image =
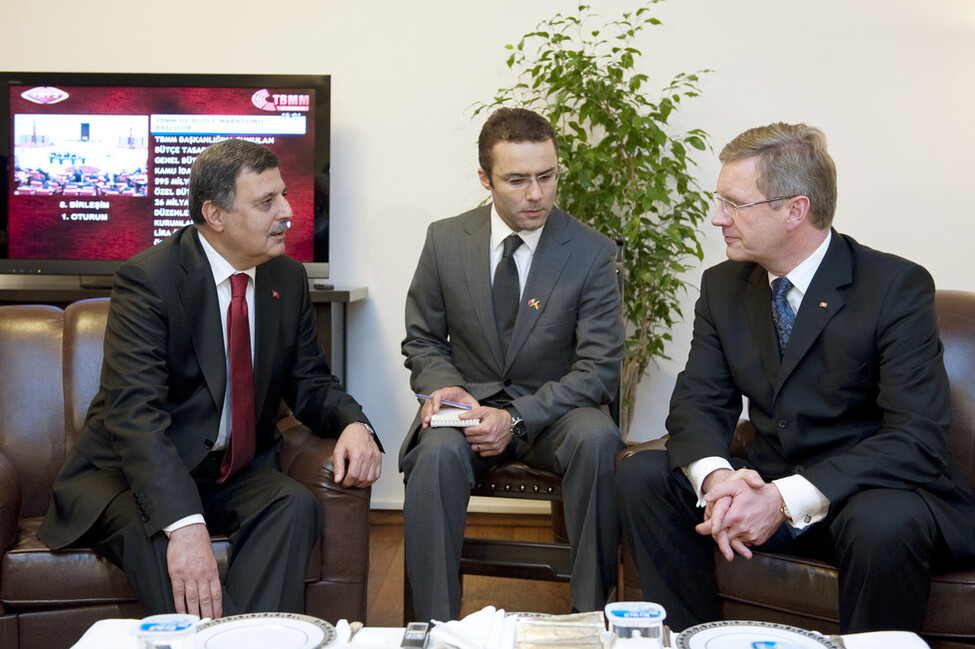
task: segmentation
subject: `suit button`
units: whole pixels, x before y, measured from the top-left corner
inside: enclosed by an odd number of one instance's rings
[[[777,425],[779,429],[783,429],[787,428],[789,424],[788,420],[783,419],[779,419],[781,420],[778,420]]]
[[[207,449],[211,449],[214,446],[215,442],[211,440],[207,439],[204,441],[204,445]]]
[[[505,379],[503,382],[503,386],[505,387],[509,387],[510,386],[512,382],[511,379]]]

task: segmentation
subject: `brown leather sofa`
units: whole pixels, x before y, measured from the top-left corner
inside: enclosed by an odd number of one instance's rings
[[[87,408],[98,387],[108,298],[77,301],[63,309],[44,305],[0,306],[0,555],[0,647],[7,649],[59,649],[69,647],[98,619],[114,617],[140,618],[145,615],[128,587],[123,572],[88,548],[53,552],[36,538],[36,531],[47,508],[54,479],[84,419]],[[306,613],[335,623],[339,618],[365,621],[370,490],[337,488],[332,479],[331,456],[335,440],[318,438],[283,410],[279,426],[286,440],[281,455],[282,469],[310,488],[320,499],[325,512],[325,529],[314,550],[306,574]],[[225,537],[213,538],[221,570],[226,571],[229,544]]]
[[[724,619],[756,620],[783,623],[827,633],[838,633],[838,593],[836,568],[825,563],[791,556],[756,552],[750,562],[740,557],[729,563],[716,553],[716,575]],[[949,432],[949,448],[975,490],[975,292],[937,291],[936,308],[941,337],[945,347],[945,363],[950,382],[953,417]],[[975,646],[975,569],[936,576],[933,580],[923,635],[933,649]],[[637,572],[631,555],[624,546],[621,599],[642,600]],[[623,450],[617,458],[617,463],[628,455],[652,448],[663,448],[662,440],[655,440]],[[743,432],[750,424],[744,424],[738,432]]]

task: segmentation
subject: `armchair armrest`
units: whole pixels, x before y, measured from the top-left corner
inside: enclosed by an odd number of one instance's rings
[[[368,574],[369,520],[371,489],[347,488],[334,483],[332,456],[336,440],[316,437],[309,428],[287,415],[277,423],[285,441],[280,454],[282,470],[288,475],[299,481],[315,494],[323,506],[325,523],[321,538],[322,581],[364,583]]]
[[[624,459],[634,454],[649,450],[666,450],[665,446],[668,436],[664,435],[663,437],[645,442],[629,445],[625,448],[617,453],[615,460],[615,466],[619,466],[620,462]]]
[[[22,497],[20,480],[14,465],[4,454],[0,453],[0,555],[12,546],[16,540],[18,532],[21,509]]]
[[[730,450],[731,457],[745,457],[748,450],[754,442],[757,432],[753,423],[746,419],[740,419],[733,434]],[[631,445],[619,452],[616,457],[614,465],[618,467],[621,461],[633,454],[648,450],[666,450],[666,442],[670,435],[665,435],[657,439]]]

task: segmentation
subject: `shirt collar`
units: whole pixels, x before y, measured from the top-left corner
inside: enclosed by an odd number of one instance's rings
[[[198,237],[209,262],[214,279],[215,285],[219,286],[222,282],[226,281],[229,277],[239,272],[244,272],[254,281],[256,277],[256,267],[252,267],[244,271],[238,271],[225,259],[219,254],[207,240],[205,236],[198,229]]]
[[[786,275],[789,280],[795,289],[799,291],[800,295],[804,295],[823,260],[829,247],[832,235],[831,229],[824,240],[820,245],[813,253]],[[769,282],[771,283],[777,276],[769,272]]]
[[[492,250],[500,249],[503,245],[503,241],[511,234],[515,233],[501,218],[495,207],[492,203],[491,216],[491,242]],[[523,241],[523,244],[529,251],[533,255],[536,248],[544,226],[533,230],[523,230],[517,233]]]

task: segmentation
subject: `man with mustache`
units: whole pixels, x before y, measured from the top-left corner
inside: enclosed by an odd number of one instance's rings
[[[278,455],[281,439],[274,425],[282,399],[318,435],[335,437],[334,478],[344,486],[367,487],[381,475],[381,447],[360,407],[329,371],[319,344],[303,265],[285,256],[285,236],[292,213],[275,154],[262,146],[233,138],[210,146],[193,162],[188,203],[194,223],[124,264],[115,275],[107,326],[100,390],[90,406],[84,426],[55,484],[52,503],[38,536],[56,550],[74,544],[92,545],[121,567],[141,604],[149,613],[186,612],[206,617],[261,611],[304,612],[304,572],[323,519],[315,495],[279,470]],[[210,540],[211,533],[228,534],[234,549],[226,580],[221,584]]]

